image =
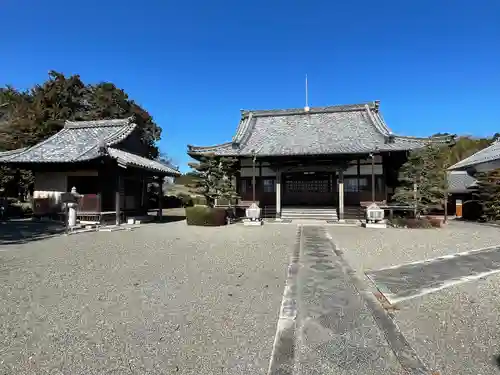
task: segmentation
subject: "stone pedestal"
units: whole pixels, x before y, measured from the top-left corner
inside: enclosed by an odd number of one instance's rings
[[[366,222],[362,223],[362,226],[366,228],[380,229],[384,229],[387,228],[387,224],[385,221],[382,221],[378,222]]]
[[[261,218],[261,210],[259,206],[254,202],[245,210],[246,217],[243,221],[244,225],[258,226],[262,226],[263,222]]]
[[[263,225],[263,221],[261,220],[257,220],[253,221],[248,219],[244,219],[243,222],[244,225],[247,226],[261,226]]]
[[[71,229],[72,228],[76,226],[77,218],[77,204],[75,203],[67,203],[68,209],[68,225]]]

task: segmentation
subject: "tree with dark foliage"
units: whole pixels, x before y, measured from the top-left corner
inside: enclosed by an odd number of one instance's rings
[[[493,221],[500,220],[500,169],[496,169],[491,171],[476,174],[475,178],[477,179],[477,189],[474,194],[482,206],[482,220],[487,221]]]
[[[199,162],[189,163],[190,167],[194,169],[192,176],[192,182],[188,186],[193,193],[200,194],[204,196],[209,207],[214,207],[216,199],[224,199],[230,202],[237,198],[236,189],[234,183],[234,179],[236,171],[236,158],[220,157],[212,154],[208,154],[201,157]]]
[[[446,150],[442,147],[432,144],[421,149],[415,150],[410,153],[407,161],[400,169],[399,182],[399,186],[397,187],[393,199],[402,204],[416,207],[417,214],[426,213],[432,208],[442,207],[444,203],[447,186],[447,157]]]
[[[65,121],[114,119],[134,116],[134,120],[141,134],[141,140],[146,146],[146,151],[142,156],[154,159],[160,155],[155,142],[159,140],[161,135],[161,130],[148,112],[128,97],[126,93],[111,83],[105,82],[97,84],[85,84],[78,75],[67,76],[51,70],[47,81],[26,91],[19,91],[10,86],[0,88],[0,151],[6,151],[18,148],[32,146],[53,135],[63,128]],[[0,192],[3,188],[5,195],[16,195],[13,191],[25,194],[34,180],[29,172],[18,172],[5,167],[0,167]]]

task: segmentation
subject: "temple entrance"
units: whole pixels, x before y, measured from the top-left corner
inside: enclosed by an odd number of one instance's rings
[[[291,172],[283,174],[283,186],[282,205],[295,206],[336,206],[338,199],[338,195],[336,192],[336,180],[334,172],[314,172]]]

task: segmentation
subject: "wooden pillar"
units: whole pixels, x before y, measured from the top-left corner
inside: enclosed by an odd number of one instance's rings
[[[385,165],[388,159],[388,157],[382,156],[382,169],[383,181],[384,199],[387,203],[388,199],[388,195],[387,178],[387,170],[386,165]]]
[[[115,222],[118,227],[121,223],[121,199],[123,188],[123,178],[120,171],[118,171],[117,174],[116,178],[115,199],[115,213],[116,217]]]
[[[141,209],[147,213],[146,201],[147,197],[147,186],[146,177],[147,176],[143,175],[141,177]]]
[[[281,170],[278,168],[276,171],[276,187],[275,185],[276,193],[276,218],[281,218]]]
[[[163,194],[163,178],[160,176],[158,176],[158,209],[157,216],[160,222],[162,219],[162,214]]]
[[[360,189],[361,168],[361,162],[359,157],[357,160],[357,188],[356,188],[359,200],[361,202],[362,193]],[[358,203],[359,205],[359,202]]]
[[[372,154],[372,171],[371,176],[372,194],[372,202],[375,202],[376,200],[376,191],[375,170],[375,154]]]
[[[339,215],[339,221],[343,221],[344,219],[344,172],[341,168],[338,173],[339,173],[339,177],[338,175],[339,181],[338,185],[339,203],[338,213]]]

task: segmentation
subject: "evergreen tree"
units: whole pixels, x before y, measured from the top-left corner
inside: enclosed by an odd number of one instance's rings
[[[233,158],[224,157],[220,157],[213,154],[209,154],[200,157],[199,162],[189,163],[190,167],[194,170],[192,174],[192,182],[188,186],[193,193],[200,194],[204,196],[209,207],[214,207],[216,199],[222,198],[231,201],[238,197],[237,196],[234,181],[236,170],[235,166],[237,161]]]
[[[85,84],[78,75],[67,76],[55,71],[50,71],[48,80],[26,91],[19,91],[9,85],[0,89],[0,151],[7,151],[19,148],[32,146],[53,135],[63,128],[65,121],[114,119],[134,116],[134,120],[141,135],[141,140],[145,145],[145,151],[142,156],[154,159],[159,158],[159,152],[155,142],[160,139],[161,130],[148,112],[128,97],[126,93],[111,83]],[[32,185],[33,177],[29,171],[22,171],[0,166],[0,193],[7,195],[25,194]]]
[[[399,186],[397,187],[393,199],[402,204],[416,207],[416,211],[417,215],[428,212],[432,207],[442,207],[444,203],[447,186],[447,157],[446,148],[431,144],[423,148],[410,152],[407,162],[401,167],[399,177]]]
[[[485,221],[500,220],[500,169],[496,169],[486,173],[479,173],[475,176],[477,179],[477,190],[474,194],[480,202],[482,206],[483,215],[482,218]]]

